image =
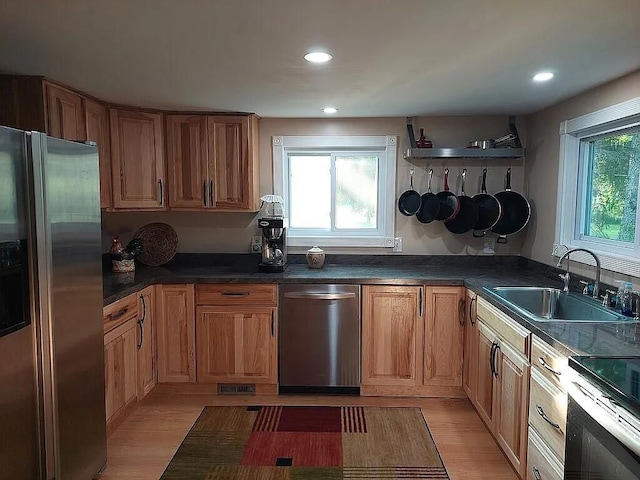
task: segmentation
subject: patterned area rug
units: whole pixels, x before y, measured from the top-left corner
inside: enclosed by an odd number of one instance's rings
[[[449,479],[447,473],[419,408],[294,406],[247,406],[241,407],[205,407],[164,472],[160,480],[201,480],[240,479],[244,480],[375,479]]]

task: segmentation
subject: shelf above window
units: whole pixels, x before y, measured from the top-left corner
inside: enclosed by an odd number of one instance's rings
[[[525,148],[492,148],[488,149],[472,148],[410,148],[405,151],[404,156],[405,160],[418,159],[455,158],[468,158],[472,159],[501,158],[505,159],[516,158],[522,158],[525,154]]]

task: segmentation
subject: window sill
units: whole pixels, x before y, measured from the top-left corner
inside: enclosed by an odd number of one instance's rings
[[[602,250],[597,247],[581,245],[565,245],[571,249],[576,248],[587,248],[597,255],[600,261],[601,269],[607,270],[616,273],[640,277],[640,259],[633,256],[618,255]],[[575,252],[570,255],[570,260],[587,265],[596,266],[592,256],[584,252]],[[564,253],[564,249],[555,244],[554,247],[555,257],[558,258]]]

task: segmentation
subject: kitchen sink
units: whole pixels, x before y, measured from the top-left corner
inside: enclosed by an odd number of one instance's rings
[[[485,290],[508,306],[534,321],[542,322],[559,321],[584,322],[630,322],[638,321],[604,307],[596,299],[575,293],[564,293],[561,289],[540,287],[485,287]]]

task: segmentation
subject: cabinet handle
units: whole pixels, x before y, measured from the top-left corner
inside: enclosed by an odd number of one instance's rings
[[[542,480],[539,469],[535,467],[532,467],[532,469],[535,480]]]
[[[109,314],[108,317],[111,320],[115,320],[125,315],[128,311],[128,307],[125,307],[112,314]]]
[[[203,203],[206,208],[207,204],[207,192],[206,194],[207,189],[206,185],[207,183],[205,179],[203,182]]]
[[[496,340],[496,347],[494,351],[494,368],[495,372],[494,375],[497,379],[499,375],[498,368],[497,356],[499,349],[501,352],[501,348],[498,342]]]
[[[422,316],[423,308],[422,287],[421,289],[420,287],[419,294],[419,316]]]
[[[144,335],[143,323],[144,323],[142,319],[141,319],[137,321],[140,333],[139,340],[137,347],[138,351],[139,350],[142,348],[143,342],[143,333]]]
[[[470,301],[469,308],[469,319],[472,326],[476,325],[475,324],[475,320],[473,318],[472,312],[473,310],[473,304],[476,300],[476,297],[472,297]]]
[[[539,357],[538,359],[541,366],[553,374],[557,376],[561,376],[561,372],[555,370],[550,367],[547,363],[543,357]]]
[[[491,374],[493,378],[495,376],[494,355],[497,344],[494,340],[491,346],[489,363],[490,363]]]
[[[160,179],[158,180],[159,188],[159,194],[160,206],[163,206],[163,184],[162,179]]]
[[[464,328],[465,323],[464,316],[464,311],[465,299],[463,298],[459,300],[459,304],[458,313],[459,321],[460,325]]]
[[[275,329],[274,322],[274,310],[272,310],[271,313],[271,332],[272,338],[274,335],[274,327]]]
[[[559,430],[560,430],[560,426],[559,424],[552,421],[545,413],[543,409],[540,405],[536,405],[536,409],[538,414],[548,423],[555,428]]]
[[[222,292],[221,294],[222,296],[233,297],[245,297],[250,295],[250,292]]]
[[[140,320],[143,324],[145,322],[146,316],[146,303],[145,298],[143,295],[139,295],[141,296],[139,297],[142,303],[142,310],[143,308],[142,316]]]
[[[209,203],[212,208],[214,205],[214,191],[213,180],[210,180],[209,189]]]

